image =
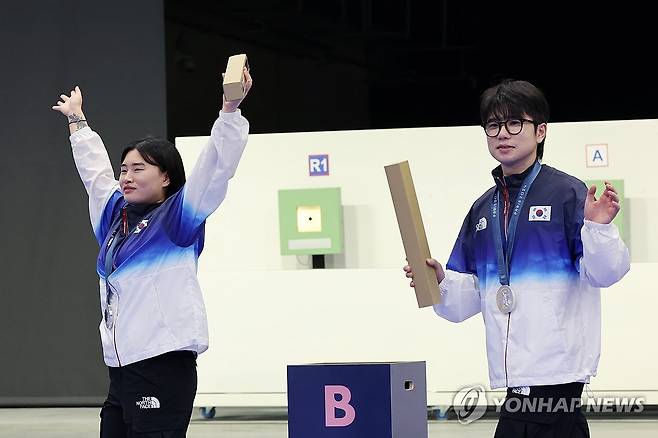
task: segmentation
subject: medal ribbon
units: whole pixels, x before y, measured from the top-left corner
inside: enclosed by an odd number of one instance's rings
[[[492,212],[494,237],[494,241],[496,248],[499,279],[501,285],[510,285],[509,269],[514,243],[518,220],[529,191],[534,181],[541,169],[541,163],[536,161],[531,172],[525,178],[518,194],[508,227],[506,251],[503,248],[501,229],[499,217],[500,215],[500,193],[496,188],[492,203]]]

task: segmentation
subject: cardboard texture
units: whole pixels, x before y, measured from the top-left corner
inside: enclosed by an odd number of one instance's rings
[[[434,269],[426,264],[426,259],[431,258],[430,252],[408,161],[386,166],[384,166],[404,247],[408,262],[414,273],[415,292],[419,308],[426,307],[439,303],[440,292]]]
[[[239,54],[229,57],[223,81],[223,87],[224,95],[227,101],[238,100],[244,98],[245,92],[245,78],[243,72],[245,67],[248,67],[247,54]]]

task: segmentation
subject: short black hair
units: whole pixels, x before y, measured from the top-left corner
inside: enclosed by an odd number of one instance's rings
[[[483,124],[493,117],[500,121],[522,116],[526,114],[534,120],[535,125],[548,122],[550,113],[549,105],[543,92],[538,88],[529,82],[520,80],[505,79],[499,83],[485,90],[482,94],[480,100],[480,117]],[[543,157],[545,137],[538,145],[537,152],[538,160]]]
[[[122,164],[127,154],[133,150],[137,150],[146,162],[152,165],[157,166],[160,170],[168,175],[170,183],[165,189],[165,194],[166,198],[176,193],[182,188],[186,181],[183,163],[180,155],[174,144],[165,139],[156,137],[147,137],[129,143],[124,149],[121,156],[121,162]]]

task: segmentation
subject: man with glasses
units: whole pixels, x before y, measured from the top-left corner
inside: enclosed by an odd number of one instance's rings
[[[629,253],[612,221],[620,209],[619,198],[614,187],[609,183],[598,199],[595,186],[588,189],[583,182],[541,162],[549,115],[549,106],[542,92],[527,81],[504,81],[481,94],[480,113],[489,152],[501,164],[492,171],[495,185],[475,201],[465,219],[445,270],[435,259],[426,262],[435,269],[441,292],[441,303],[433,307],[438,315],[453,322],[460,322],[480,312],[484,318],[491,389],[507,387],[507,395],[496,431],[495,437],[589,436],[588,426],[579,405],[583,387],[596,373],[600,352],[600,287],[608,287],[621,279],[630,268]],[[412,268],[405,266],[406,275],[414,286]]]

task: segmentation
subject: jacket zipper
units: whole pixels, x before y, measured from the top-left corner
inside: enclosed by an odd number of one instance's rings
[[[128,206],[124,206],[121,211],[121,217],[122,227],[121,227],[124,237],[124,241],[120,242],[118,246],[114,252],[117,253],[127,238],[128,230],[127,207]],[[114,350],[116,355],[119,366],[120,368],[122,366],[118,352],[118,349],[116,339],[116,328],[118,321],[118,292],[117,294],[117,302],[116,315],[114,315],[114,319],[112,327],[112,333]],[[106,276],[106,281],[110,288],[116,292],[109,281],[109,273],[107,278]],[[119,238],[118,231],[114,237],[115,238]]]
[[[116,328],[118,321],[118,305],[117,303],[116,314],[115,316],[114,314],[114,319],[112,329],[112,333],[114,350],[116,355],[119,366],[120,367],[122,366],[118,352],[118,349],[116,341]],[[112,286],[108,279],[106,277],[106,281],[108,285],[109,285],[111,289],[115,290]],[[117,295],[117,301],[118,299],[118,293]]]
[[[115,352],[119,366],[120,368],[122,365],[119,356],[116,341],[116,331],[117,319],[116,317],[114,322],[113,329],[113,340]]]
[[[115,253],[118,253],[120,249],[126,242],[129,231],[129,227],[127,211],[127,206],[124,206],[121,211],[121,229],[124,236],[124,241],[120,242],[118,246],[115,250]],[[117,313],[114,318],[114,321],[112,330],[113,340],[113,344],[118,363],[120,368],[122,366],[118,352],[118,349],[116,341],[116,328],[118,321],[118,304],[117,306]],[[108,278],[106,278],[106,283],[112,287],[110,282]],[[114,237],[114,238],[118,238],[118,235]],[[118,232],[115,234],[119,234]],[[118,300],[118,293],[117,298]]]

